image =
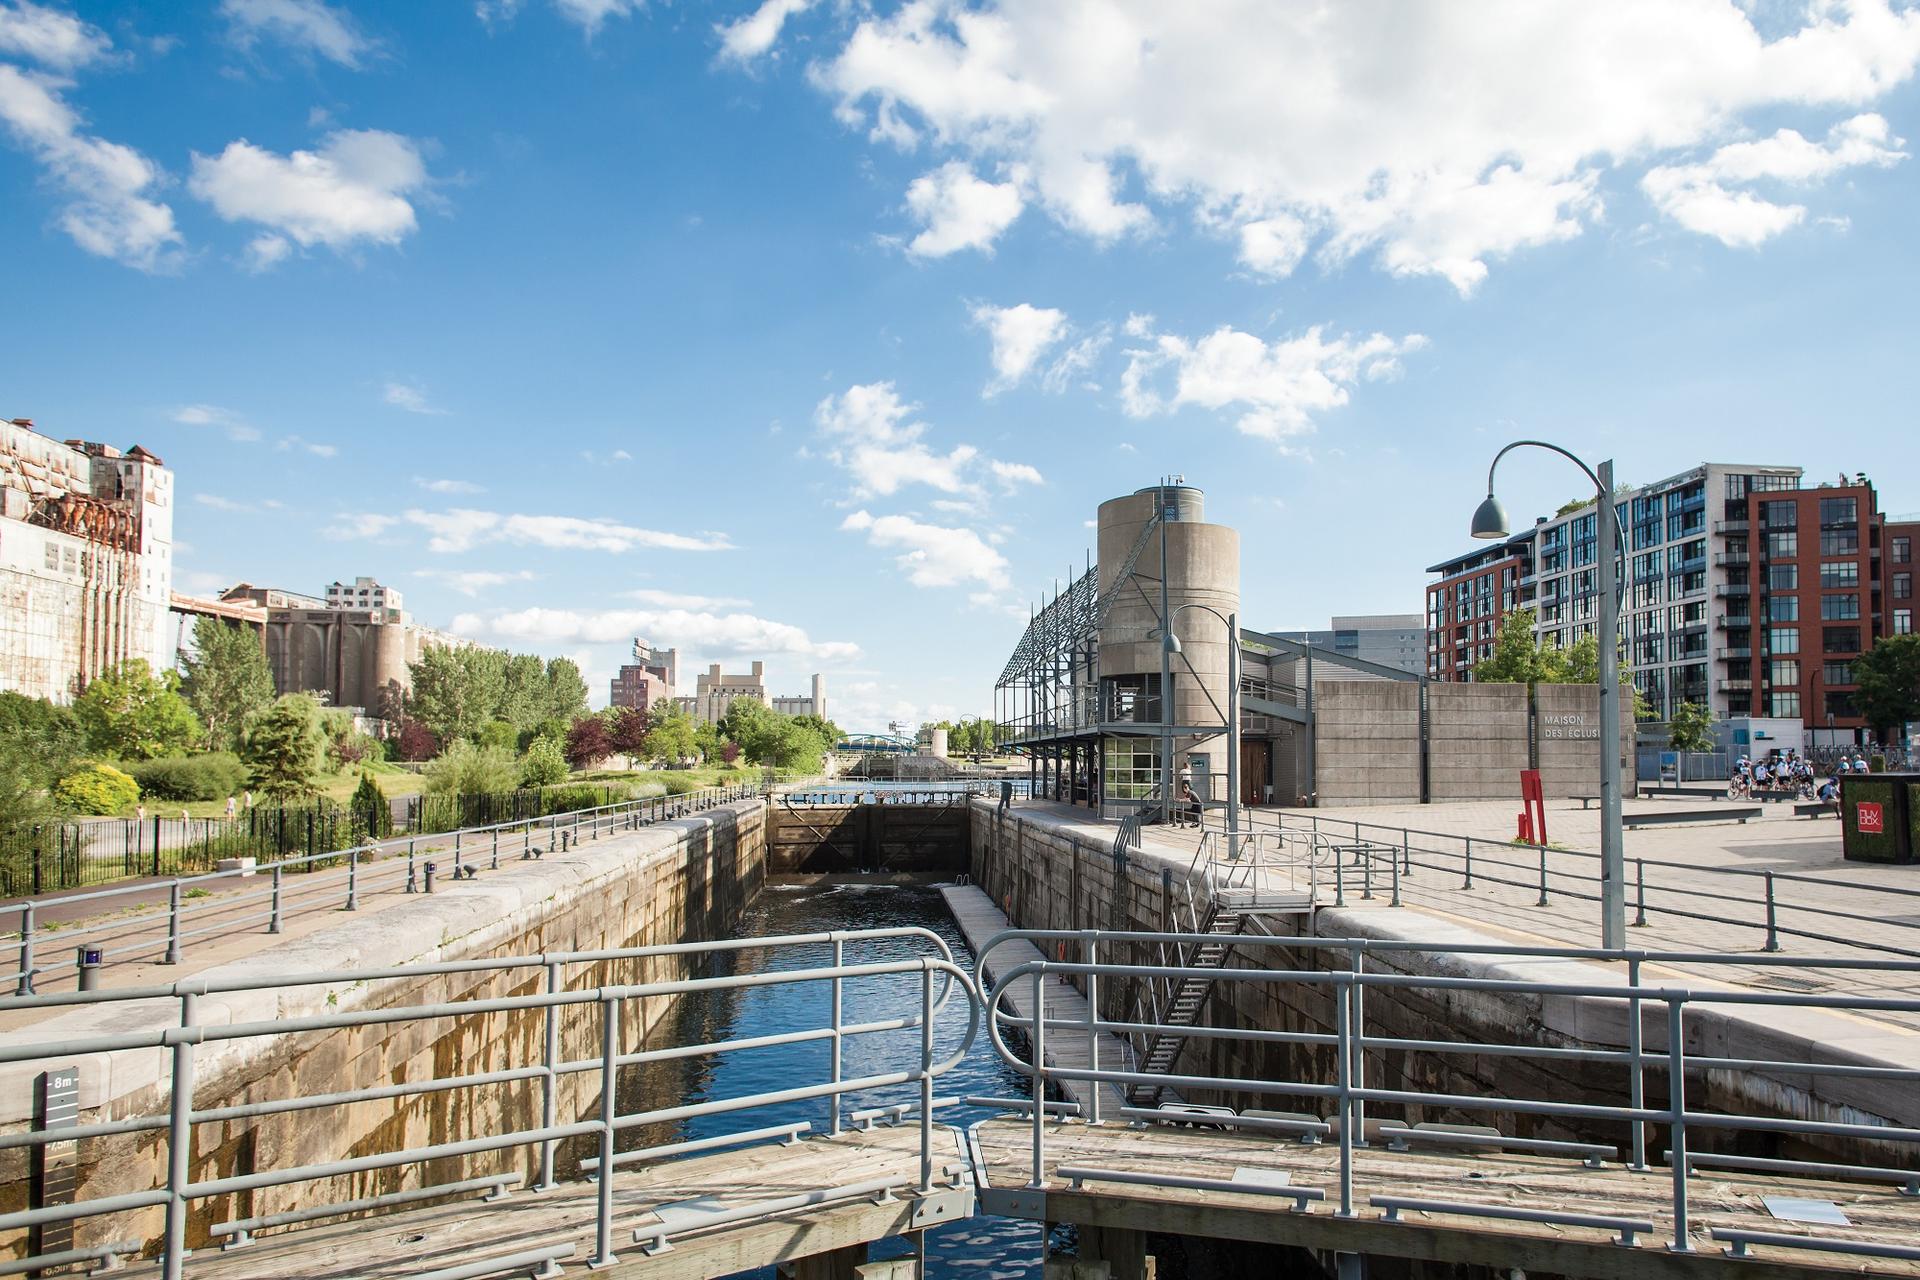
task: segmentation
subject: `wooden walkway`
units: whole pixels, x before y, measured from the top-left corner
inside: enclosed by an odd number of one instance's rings
[[[1920,1276],[1920,1261],[1874,1259],[1761,1245],[1751,1259],[1731,1260],[1708,1232],[1720,1228],[1920,1245],[1920,1201],[1892,1186],[1701,1170],[1689,1182],[1691,1254],[1671,1253],[1670,1170],[1631,1171],[1618,1163],[1592,1170],[1571,1159],[1497,1153],[1393,1152],[1379,1145],[1355,1150],[1355,1218],[1338,1219],[1338,1147],[1214,1130],[1052,1122],[1046,1128],[1047,1189],[1030,1191],[1032,1124],[1003,1118],[976,1127],[982,1210],[1111,1229],[1235,1239],[1308,1248],[1623,1280],[1714,1275],[1756,1280],[1835,1275]],[[1625,1248],[1605,1229],[1404,1211],[1400,1222],[1388,1222],[1367,1196],[1391,1196],[1648,1219],[1654,1233]],[[1327,1200],[1294,1213],[1291,1200],[1267,1195],[1090,1181],[1077,1191],[1052,1172],[1062,1164],[1238,1181],[1285,1179],[1288,1185],[1323,1189]],[[1814,1227],[1773,1217],[1764,1196],[1832,1200],[1852,1225]]]
[[[919,1168],[919,1127],[911,1123],[786,1144],[773,1142],[716,1154],[622,1168],[615,1173],[615,1267],[598,1274],[662,1280],[701,1280],[869,1243],[965,1216],[973,1210],[970,1189],[944,1190],[925,1200],[911,1193]],[[587,1274],[583,1265],[594,1253],[597,1185],[579,1180],[545,1192],[518,1191],[493,1204],[472,1195],[431,1207],[324,1225],[290,1228],[234,1250],[197,1249],[185,1267],[189,1280],[383,1280],[466,1266],[529,1251],[571,1244],[575,1251],[560,1264],[571,1274]],[[897,1175],[906,1182],[896,1199],[876,1205],[873,1196],[672,1238],[670,1251],[648,1256],[632,1233],[663,1221],[654,1211],[688,1201],[713,1201],[717,1207],[737,1207]],[[968,1164],[962,1134],[947,1126],[935,1126],[934,1154],[936,1186],[943,1186],[942,1169]],[[150,1261],[126,1269],[129,1280],[159,1274]],[[498,1276],[529,1274],[525,1267]]]
[[[941,885],[941,893],[975,955],[996,934],[1012,927],[1000,909],[982,889],[974,885]],[[1050,1025],[1044,1044],[1048,1066],[1083,1069],[1092,1066],[1094,1047],[1084,1033]],[[1061,977],[1046,977],[1045,1003],[1049,1024],[1058,1019],[1085,1021],[1088,1015],[1088,1001],[1079,991]],[[1014,940],[995,948],[980,976],[986,982],[997,982],[999,973],[1048,958],[1028,940]],[[1099,1070],[1125,1070],[1133,1063],[1132,1047],[1118,1035],[1102,1034],[1098,1040]],[[1014,982],[1002,1004],[1021,1017],[1031,1017],[1034,978],[1030,975]],[[1084,1114],[1089,1114],[1094,1085],[1069,1080],[1062,1085]],[[1127,1105],[1118,1086],[1099,1085],[1102,1115],[1117,1115],[1120,1107]],[[1165,1100],[1177,1101],[1171,1090],[1162,1090]]]

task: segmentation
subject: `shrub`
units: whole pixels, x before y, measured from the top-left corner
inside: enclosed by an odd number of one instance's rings
[[[391,805],[370,774],[363,771],[358,785],[349,802],[352,826],[356,843],[381,839],[392,833]]]
[[[457,741],[424,769],[425,787],[428,793],[469,795],[487,793],[511,792],[519,786],[520,770],[510,752],[498,747],[482,747],[466,741]]]
[[[518,731],[514,725],[504,720],[493,720],[482,725],[476,736],[477,743],[484,747],[498,747],[511,752],[517,747]]]
[[[217,752],[196,756],[159,758],[130,764],[126,770],[137,784],[142,795],[154,799],[173,801],[214,801],[238,794],[247,784],[247,769],[232,753]]]
[[[408,718],[403,722],[395,744],[394,758],[404,761],[419,762],[432,760],[439,753],[439,742],[437,736],[425,725],[416,719]]]
[[[675,796],[692,793],[702,788],[705,784],[696,777],[684,772],[667,771],[661,775],[666,794]]]
[[[57,781],[50,790],[56,800],[77,813],[93,815],[118,815],[131,811],[140,799],[140,786],[131,776],[109,765],[94,763],[83,766]]]
[[[532,742],[522,763],[522,785],[529,787],[546,787],[565,782],[569,772],[560,743],[551,738],[539,737]]]
[[[566,813],[596,808],[621,802],[629,797],[623,790],[591,785],[577,784],[569,786],[548,789],[541,794],[541,809],[546,814]]]

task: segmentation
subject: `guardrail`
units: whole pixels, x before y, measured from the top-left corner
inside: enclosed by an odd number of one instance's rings
[[[1646,963],[1683,963],[1767,967],[1780,957],[1449,944],[1447,951],[1501,957],[1623,962],[1623,984],[1407,974],[1367,968],[1368,955],[1433,951],[1433,944],[1241,935],[1232,944],[1253,957],[1281,950],[1327,957],[1327,967],[1187,969],[1099,961],[1119,945],[1179,951],[1214,939],[1208,934],[1010,929],[989,940],[978,952],[975,972],[984,975],[989,955],[1006,942],[1077,946],[1081,961],[1032,961],[1010,968],[983,996],[991,1042],[1003,1063],[1031,1080],[1031,1101],[1021,1110],[1032,1123],[1031,1187],[1115,1179],[1111,1171],[1048,1164],[1046,1092],[1072,1081],[1120,1088],[1149,1083],[1232,1098],[1279,1096],[1317,1103],[1316,1113],[1254,1111],[1241,1118],[1228,1109],[1126,1110],[1134,1122],[1264,1130],[1280,1124],[1303,1140],[1338,1144],[1337,1186],[1324,1192],[1343,1219],[1358,1216],[1354,1160],[1369,1145],[1492,1148],[1567,1159],[1569,1170],[1621,1161],[1618,1144],[1546,1142],[1477,1129],[1415,1124],[1417,1115],[1509,1115],[1581,1129],[1613,1128],[1627,1139],[1626,1168],[1647,1172],[1649,1155],[1664,1140],[1671,1230],[1665,1247],[1681,1253],[1698,1249],[1689,1222],[1689,1171],[1734,1158],[1701,1156],[1692,1147],[1708,1135],[1759,1134],[1808,1135],[1905,1148],[1920,1148],[1920,1130],[1878,1123],[1700,1110],[1688,1101],[1689,1086],[1709,1073],[1749,1071],[1920,1083],[1920,1069],[1742,1058],[1687,1050],[1688,1014],[1700,1006],[1920,1013],[1920,1000],[1648,985],[1642,981]],[[1368,1031],[1366,1003],[1398,994],[1553,997],[1605,1002],[1621,1008],[1627,1041],[1623,1048],[1413,1038]],[[1223,983],[1286,983],[1323,993],[1331,1031],[1298,1031],[1142,1024],[1101,1017],[1094,992],[1112,983],[1177,978],[1192,973]],[[1331,1079],[1144,1073],[1136,1069],[1046,1064],[1046,1044],[1051,1035],[1099,1036],[1171,1033],[1268,1049],[1278,1044],[1331,1052]],[[1448,1059],[1513,1057],[1618,1068],[1619,1101],[1579,1102],[1369,1085],[1369,1063],[1391,1056],[1400,1078],[1421,1078],[1423,1057],[1442,1067]],[[1740,1166],[1811,1178],[1904,1182],[1915,1177],[1908,1167],[1885,1168],[1810,1161],[1747,1159]],[[1369,1202],[1389,1219],[1411,1210],[1491,1220],[1514,1215],[1498,1205],[1374,1196]],[[1645,1221],[1530,1210],[1534,1220],[1613,1231],[1626,1248],[1655,1228]],[[1085,1017],[1048,1017],[1044,991],[1048,976],[1084,983],[1090,996]],[[1800,963],[1835,969],[1896,969],[1920,976],[1920,967],[1903,961],[1826,957]],[[1843,1251],[1888,1259],[1910,1256],[1906,1243],[1850,1237]],[[1029,977],[1034,1008],[1026,1017],[1002,1007],[1008,991]],[[1168,1187],[1194,1186],[1190,1169],[1180,1175],[1129,1172],[1129,1182]],[[1311,1212],[1315,1188],[1289,1187],[1297,1212]],[[1647,1097],[1650,1072],[1664,1075],[1665,1103]],[[1022,1030],[1029,1050],[1023,1057],[1004,1037],[1008,1026]],[[1795,1241],[1749,1236],[1748,1245],[1781,1245]],[[1400,1111],[1405,1118],[1368,1118],[1370,1110]],[[1828,1247],[1824,1242],[1799,1239],[1799,1249]],[[1659,1044],[1646,1045],[1648,1023]]]
[[[1749,927],[1763,951],[1782,952],[1790,939],[1920,959],[1920,890],[1884,883],[1855,883],[1824,872],[1817,874],[1634,857],[1626,859],[1629,925],[1643,928],[1656,918]],[[1247,814],[1242,820],[1268,823],[1266,829],[1318,832],[1344,851],[1342,874],[1333,877],[1340,907],[1350,887],[1368,897],[1391,892],[1394,906],[1402,905],[1400,881],[1423,873],[1460,878],[1448,890],[1469,891],[1484,883],[1537,891],[1536,905],[1547,906],[1558,897],[1600,902],[1600,858],[1598,853],[1374,824],[1310,814]],[[1894,931],[1897,941],[1868,941],[1847,927],[1861,922]],[[1895,901],[1915,904],[1909,917],[1888,910]],[[1795,890],[1816,888],[1830,900],[1824,905]]]
[[[163,1075],[164,1110],[66,1127],[0,1135],[0,1151],[144,1132],[160,1134],[166,1174],[161,1186],[0,1214],[0,1233],[151,1208],[165,1210],[159,1257],[164,1280],[179,1280],[189,1246],[189,1211],[212,1223],[210,1235],[233,1237],[230,1248],[274,1227],[488,1190],[504,1196],[519,1175],[469,1178],[330,1203],[308,1201],[286,1214],[251,1213],[252,1192],[387,1170],[425,1169],[434,1162],[520,1150],[539,1190],[554,1187],[556,1149],[575,1139],[596,1151],[582,1166],[597,1173],[593,1266],[614,1262],[614,1167],[650,1158],[785,1137],[807,1126],[781,1125],[666,1146],[619,1151],[617,1135],[647,1125],[825,1098],[831,1107],[830,1133],[842,1132],[845,1095],[901,1085],[918,1085],[919,1190],[933,1188],[933,1081],[962,1060],[978,1029],[979,1007],[969,979],[939,935],[919,927],[899,927],[290,975],[268,979],[189,980],[169,986],[0,998],[0,1012],[160,1000],[177,1003],[177,1026],[53,1042],[0,1044],[0,1064],[63,1060],[121,1052],[165,1050],[172,1069]],[[227,1105],[195,1106],[196,1049],[198,1045],[390,1024],[433,1024],[494,1014],[530,1018],[543,1033],[540,1060],[488,1071],[433,1075],[396,1084]],[[503,1132],[479,1122],[480,1107],[449,1108],[475,1126],[428,1145],[318,1163],[275,1165],[229,1176],[195,1179],[194,1136],[201,1125],[234,1127],[262,1117],[312,1111],[321,1124],[340,1109],[454,1090],[470,1091],[525,1082],[539,1088],[540,1124]],[[820,1022],[776,1033],[628,1052],[622,1013],[636,1000],[796,984],[826,986]],[[622,1113],[618,1108],[621,1071],[641,1064],[820,1041],[831,1046],[824,1079],[741,1096]],[[370,984],[455,974],[515,976],[544,973],[544,989],[529,995],[480,998],[228,1023],[200,1019],[197,1003],[207,996],[312,986]],[[829,947],[829,964],[752,973],[573,989],[569,972],[582,966],[676,958],[692,963],[726,951]],[[912,1010],[896,1016],[848,1024],[842,1006],[848,985],[919,974]],[[843,1044],[855,1038],[918,1028],[920,1033],[905,1065],[876,1064],[849,1078],[843,1070]],[[597,1024],[599,1051],[580,1059],[563,1059],[561,1019],[574,1006]],[[931,945],[921,957],[849,964],[847,947],[902,938]],[[10,1268],[29,1272],[86,1256],[111,1261],[139,1247],[107,1242],[94,1248],[13,1259]],[[960,995],[968,1023],[958,1048],[941,1060],[934,1056],[934,1021]],[[580,1074],[599,1081],[572,1117],[561,1116],[561,1081]],[[507,1266],[496,1258],[490,1267],[448,1269],[437,1276],[495,1274]],[[639,1234],[651,1240],[667,1233],[651,1228]]]
[[[759,796],[757,786],[708,787],[676,797],[659,797],[428,836],[397,837],[328,853],[289,858],[198,875],[60,896],[48,901],[29,899],[0,906],[0,915],[17,917],[14,970],[0,972],[0,984],[13,983],[17,995],[31,995],[41,978],[69,972],[82,982],[99,966],[142,959],[167,964],[181,963],[194,941],[256,927],[277,935],[289,917],[318,910],[357,910],[360,894],[386,890],[432,893],[439,874],[463,880],[500,867],[502,858],[528,862],[600,837]],[[115,915],[66,927],[42,923],[37,915],[45,904],[92,903],[104,913],[142,905],[142,899],[156,908],[133,916]],[[73,947],[64,962],[47,963],[46,952],[53,943]],[[239,892],[217,892],[263,876],[268,886]],[[450,866],[427,858],[428,854],[452,859]],[[167,897],[163,909],[155,897],[163,889]]]
[[[789,806],[802,807],[821,805],[838,806],[863,804],[924,805],[949,803],[955,799],[977,796],[998,797],[1005,794],[1003,788],[1011,787],[1013,797],[1028,799],[1030,785],[1027,777],[999,779],[973,779],[939,782],[894,781],[890,782],[830,782],[797,787],[780,794]]]

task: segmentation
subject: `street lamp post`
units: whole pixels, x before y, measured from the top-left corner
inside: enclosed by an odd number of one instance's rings
[[[1173,619],[1186,609],[1200,609],[1211,614],[1227,628],[1228,688],[1225,714],[1228,746],[1228,797],[1226,827],[1229,861],[1239,857],[1240,776],[1241,735],[1240,720],[1240,649],[1236,614],[1225,614],[1205,604],[1188,602],[1172,610],[1163,638],[1163,662],[1170,664],[1171,656],[1181,653],[1181,644],[1172,627]]]
[[[1487,496],[1474,514],[1470,531],[1475,538],[1492,539],[1509,536],[1506,514],[1494,495],[1494,473],[1501,459],[1511,450],[1524,446],[1543,448],[1571,460],[1595,484],[1597,496],[1596,540],[1600,549],[1598,634],[1600,696],[1602,912],[1602,946],[1611,950],[1625,947],[1625,913],[1620,722],[1619,641],[1616,556],[1619,540],[1618,518],[1613,495],[1613,465],[1611,460],[1601,462],[1596,470],[1561,446],[1537,440],[1520,440],[1505,445],[1490,463]]]

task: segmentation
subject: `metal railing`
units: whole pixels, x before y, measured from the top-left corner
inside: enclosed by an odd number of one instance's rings
[[[0,972],[0,984],[12,983],[17,995],[32,995],[39,980],[62,974],[85,980],[96,966],[142,960],[167,964],[181,963],[193,943],[258,927],[277,935],[290,917],[315,911],[356,911],[362,894],[384,891],[433,893],[438,875],[466,879],[499,868],[502,860],[531,861],[591,840],[758,796],[758,787],[710,787],[675,797],[659,797],[428,836],[397,837],[327,853],[238,866],[230,870],[0,905],[0,918],[15,917],[14,970]],[[99,908],[101,918],[68,925],[41,922],[38,914],[50,904],[65,910],[77,902]],[[55,943],[64,949],[64,959],[48,959]],[[249,880],[266,880],[264,887],[240,888]],[[113,914],[145,905],[154,909],[131,914]]]
[[[999,797],[1004,786],[1011,786],[1014,798],[1027,799],[1030,780],[1023,776],[1016,778],[980,778],[941,782],[880,781],[862,782],[829,782],[809,785],[781,793],[786,803],[795,806],[843,806],[863,804],[920,805],[948,804],[957,798],[977,796]]]
[[[1790,939],[1920,959],[1920,889],[1839,879],[1832,873],[1804,873],[1634,857],[1626,860],[1629,926],[1641,928],[1661,919],[1750,928],[1754,942],[1767,952],[1782,952]],[[1417,880],[1427,892],[1463,892],[1490,885],[1537,891],[1535,905],[1547,906],[1559,898],[1598,903],[1601,883],[1599,855],[1587,851],[1420,830],[1310,814],[1248,813],[1245,819],[1271,830],[1315,832],[1330,837],[1334,846],[1346,850],[1346,874],[1335,878],[1340,906],[1349,890],[1363,883],[1365,897],[1391,891],[1394,905],[1402,905],[1402,881]],[[1862,925],[1893,932],[1894,941],[1869,941],[1858,929]],[[1797,890],[1818,890],[1824,904]],[[1891,909],[1913,903],[1912,913]]]
[[[1303,1140],[1337,1143],[1338,1165],[1333,1188],[1289,1187],[1303,1213],[1324,1198],[1342,1218],[1358,1217],[1355,1162],[1368,1146],[1490,1149],[1567,1159],[1570,1170],[1619,1162],[1624,1138],[1627,1169],[1651,1173],[1650,1154],[1665,1157],[1666,1247],[1684,1253],[1698,1249],[1690,1223],[1689,1173],[1737,1158],[1702,1154],[1695,1146],[1742,1134],[1837,1140],[1903,1152],[1892,1167],[1747,1157],[1738,1166],[1791,1176],[1911,1183],[1920,1160],[1920,1130],[1869,1119],[1830,1121],[1775,1114],[1706,1111],[1689,1102],[1688,1089],[1710,1074],[1756,1072],[1880,1082],[1920,1082],[1920,1069],[1828,1061],[1739,1058],[1687,1049],[1689,1014],[1702,1008],[1817,1009],[1847,1013],[1920,1012],[1920,1000],[1647,985],[1644,965],[1681,963],[1766,967],[1778,957],[1447,944],[1449,954],[1624,963],[1623,983],[1442,976],[1386,971],[1378,963],[1398,953],[1432,952],[1435,944],[1242,935],[1233,944],[1248,953],[1293,951],[1294,968],[1231,967],[1204,973],[1222,983],[1282,983],[1320,994],[1329,1031],[1140,1024],[1101,1017],[1095,990],[1198,971],[1099,961],[1120,947],[1179,952],[1210,940],[1208,934],[1010,929],[989,940],[978,952],[977,973],[985,975],[989,955],[1002,944],[1025,941],[1041,949],[1077,947],[1080,961],[1030,961],[1008,969],[983,996],[990,1039],[1002,1062],[1031,1081],[1031,1099],[1021,1111],[1033,1122],[1028,1187],[1120,1180],[1166,1187],[1195,1186],[1190,1165],[1179,1176],[1049,1164],[1046,1091],[1073,1082],[1098,1086],[1164,1085],[1221,1099],[1307,1099],[1313,1113],[1216,1113],[1125,1111],[1132,1121],[1254,1130],[1283,1126]],[[1599,1002],[1620,1009],[1626,1044],[1618,1048],[1528,1042],[1521,1025],[1510,1042],[1420,1039],[1369,1030],[1367,1003],[1404,993],[1427,999],[1556,998]],[[1307,1062],[1330,1050],[1330,1078],[1142,1073],[1136,1069],[1048,1064],[1046,1045],[1052,1035],[1099,1036],[1176,1033],[1202,1043],[1300,1047]],[[1614,1069],[1618,1100],[1594,1102],[1490,1095],[1490,1091],[1395,1088],[1369,1083],[1369,1072],[1389,1062],[1400,1080],[1434,1078],[1462,1058],[1515,1058]],[[1553,1141],[1421,1121],[1427,1117],[1511,1117],[1531,1128],[1545,1121],[1584,1134],[1619,1135],[1606,1141]],[[1910,1245],[1858,1228],[1840,1237],[1747,1238],[1749,1244],[1825,1248],[1836,1238],[1846,1253],[1906,1258]],[[1515,1216],[1506,1206],[1482,1202],[1369,1197],[1387,1220],[1407,1210],[1491,1220]],[[1601,1218],[1549,1210],[1528,1210],[1532,1220],[1611,1232],[1627,1247],[1656,1228],[1646,1220]],[[1085,1017],[1049,1017],[1044,1000],[1048,977],[1082,982],[1090,994]],[[1828,957],[1802,962],[1833,969],[1896,970],[1920,976],[1920,967],[1903,961]],[[1032,1011],[1024,1017],[1002,1007],[1007,993],[1031,978]],[[1010,1026],[1024,1033],[1029,1052],[1017,1053],[1003,1033]],[[1649,1096],[1648,1078],[1662,1075],[1665,1101]],[[1249,1188],[1222,1178],[1215,1190],[1241,1192]],[[1299,967],[1322,957],[1325,968]]]
[[[165,1174],[154,1187],[0,1214],[0,1233],[159,1208],[165,1215],[158,1255],[165,1280],[179,1280],[189,1246],[189,1211],[234,1248],[263,1230],[485,1190],[502,1196],[528,1172],[536,1190],[554,1188],[556,1149],[576,1140],[596,1153],[578,1163],[598,1181],[592,1229],[595,1266],[613,1263],[615,1218],[646,1211],[615,1204],[613,1168],[650,1159],[774,1139],[795,1140],[809,1125],[782,1124],[647,1148],[618,1150],[618,1135],[643,1126],[740,1113],[808,1100],[826,1100],[831,1109],[830,1136],[843,1132],[843,1098],[853,1093],[917,1085],[918,1099],[894,1112],[915,1114],[920,1128],[918,1172],[890,1182],[929,1192],[936,1176],[932,1141],[933,1081],[962,1060],[978,1029],[979,1007],[969,979],[939,935],[922,927],[899,927],[287,975],[268,979],[193,979],[169,986],[0,998],[0,1012],[166,1000],[178,1006],[174,1026],[56,1041],[0,1044],[0,1064],[81,1058],[100,1071],[99,1055],[164,1050],[172,1063],[160,1086],[165,1110],[0,1136],[0,1151],[148,1132],[158,1135]],[[354,1089],[213,1106],[195,1104],[198,1046],[387,1025],[440,1024],[490,1015],[531,1020],[524,1042],[543,1044],[536,1062]],[[487,1124],[478,1105],[448,1109],[472,1126],[427,1145],[314,1163],[274,1164],[227,1176],[198,1177],[194,1138],[200,1126],[215,1125],[223,1139],[247,1122],[290,1113],[316,1113],[316,1125],[370,1102],[413,1099],[430,1094],[516,1086],[536,1090],[540,1124],[519,1130]],[[623,1027],[623,1014],[636,1001],[795,984],[820,984],[829,990],[818,1024],[713,1042],[628,1051],[643,1036]],[[746,1095],[620,1112],[621,1071],[647,1064],[807,1042],[830,1046],[824,1079]],[[570,985],[586,966],[639,967],[666,957],[692,965],[723,952],[800,947],[828,948],[829,963],[800,968],[579,988]],[[362,990],[362,1008],[228,1023],[200,1017],[199,1002],[210,996],[321,985]],[[376,1008],[368,986],[457,975],[504,978],[510,987],[544,976],[543,988],[532,993]],[[524,1171],[419,1186],[328,1203],[309,1185],[396,1169],[398,1179],[473,1156]],[[844,1017],[844,996],[851,985],[919,975],[912,1009],[894,1016],[850,1023]],[[854,1038],[918,1029],[908,1062],[891,1066],[877,1051],[861,1055],[862,1074],[846,1075],[842,1047]],[[900,938],[927,945],[927,955],[850,964],[848,947]],[[957,1049],[937,1059],[933,1027],[958,993],[968,1019]],[[303,1185],[311,1187],[288,1213],[257,1215],[254,1192]],[[578,1075],[599,1084],[563,1117],[563,1082]],[[563,1038],[580,1039],[582,1030],[597,1031],[598,1051],[577,1059],[562,1056]],[[12,1261],[14,1270],[38,1270],[70,1258],[51,1254]],[[137,1248],[106,1242],[87,1252],[105,1258]],[[490,1266],[433,1273],[491,1274],[508,1267],[502,1258]],[[649,1242],[671,1233],[653,1225],[634,1234]],[[271,1160],[268,1144],[258,1144],[256,1157]]]

